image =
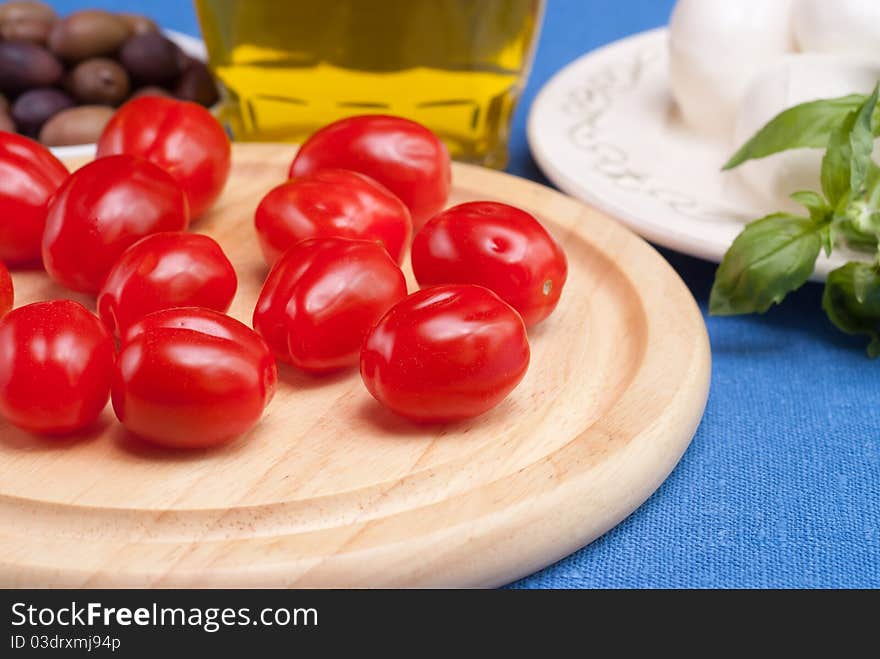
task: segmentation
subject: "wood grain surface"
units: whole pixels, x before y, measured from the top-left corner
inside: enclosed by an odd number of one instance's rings
[[[610,529],[643,502],[668,475],[688,445],[702,416],[709,385],[710,353],[703,319],[690,293],[671,267],[646,243],[598,211],[540,185],[493,171],[455,164],[452,203],[478,199],[499,199],[535,212],[566,248],[571,273],[560,304],[552,317],[531,331],[532,362],[525,380],[502,405],[478,419],[446,426],[420,427],[394,417],[370,397],[355,371],[318,379],[283,367],[280,388],[261,423],[247,436],[214,451],[182,452],[152,448],[125,433],[108,407],[94,431],[67,440],[42,440],[0,422],[0,586],[122,587],[493,586],[508,582],[558,560]],[[230,313],[248,323],[266,271],[251,221],[261,196],[284,178],[295,148],[288,145],[235,145],[233,174],[218,205],[192,228],[217,238],[239,272],[239,290]],[[18,304],[57,297],[75,297],[94,308],[94,300],[69,294],[38,272],[13,274]]]

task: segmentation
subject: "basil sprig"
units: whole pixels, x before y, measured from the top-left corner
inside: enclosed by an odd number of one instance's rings
[[[868,354],[872,357],[880,356],[880,267],[876,264],[851,262],[830,272],[826,282],[822,303],[823,309],[835,325],[846,333],[867,335],[870,339]]]
[[[776,213],[747,224],[726,253],[717,271],[710,297],[710,314],[717,315],[763,313],[803,285],[813,273],[819,253],[824,250],[828,255],[839,243],[876,254],[875,264],[852,262],[832,272],[827,279],[823,299],[823,307],[830,320],[844,332],[870,337],[868,354],[873,357],[880,356],[880,169],[871,159],[875,136],[880,130],[880,110],[878,106],[879,85],[870,96],[856,95],[807,103],[789,109],[776,116],[738,151],[724,167],[730,169],[749,160],[796,148],[825,146],[821,175],[821,191],[798,191],[791,198],[805,207],[805,215]]]
[[[796,148],[825,148],[831,133],[841,123],[844,118],[863,104],[865,100],[864,95],[851,95],[840,98],[821,100],[805,103],[786,110],[776,116],[738,150],[722,168],[729,170],[749,160],[762,158],[779,152]]]
[[[729,249],[717,271],[710,297],[710,313],[717,315],[732,315],[767,311],[772,304],[781,302],[787,294],[803,285],[810,277],[823,243],[823,232],[828,233],[828,223],[814,221],[810,218],[778,213],[749,223]]]

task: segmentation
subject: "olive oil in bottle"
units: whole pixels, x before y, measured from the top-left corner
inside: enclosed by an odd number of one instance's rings
[[[506,164],[509,123],[529,69],[543,12],[543,0],[195,0],[212,67],[227,91],[221,117],[238,140],[301,142],[323,125],[347,116],[369,113],[394,114],[426,124],[443,138],[455,158],[501,168]]]

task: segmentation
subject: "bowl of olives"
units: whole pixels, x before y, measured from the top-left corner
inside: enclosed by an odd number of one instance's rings
[[[178,32],[161,29],[147,16],[88,9],[61,17],[47,4],[34,0],[20,1],[0,2],[0,130],[17,132],[39,141],[65,156],[88,152],[117,108],[129,99],[147,95],[168,96],[196,102],[211,108],[219,99],[217,84],[207,67],[204,45],[200,40]]]

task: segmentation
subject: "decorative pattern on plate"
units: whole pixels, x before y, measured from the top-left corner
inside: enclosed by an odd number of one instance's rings
[[[614,101],[637,86],[646,69],[660,65],[666,66],[665,45],[651,43],[635,51],[631,56],[611,63],[604,69],[586,79],[582,86],[571,90],[561,107],[561,111],[574,121],[567,129],[572,145],[588,154],[595,170],[624,190],[643,193],[659,201],[675,211],[702,220],[729,222],[732,215],[744,223],[756,218],[752,214],[724,205],[701,201],[678,189],[672,189],[654,178],[650,173],[635,168],[630,162],[629,153],[623,148],[602,138],[603,133],[599,124],[604,117],[614,106]]]
[[[717,263],[745,223],[775,211],[757,201],[735,172],[722,173],[720,169],[736,146],[726,140],[699,135],[684,124],[673,101],[668,79],[667,30],[658,29],[629,37],[582,56],[557,73],[538,94],[528,118],[528,139],[534,158],[549,179],[562,190],[609,213],[652,242]],[[822,279],[827,272],[848,260],[866,258],[863,254],[840,249],[829,259],[820,255],[814,279]]]

